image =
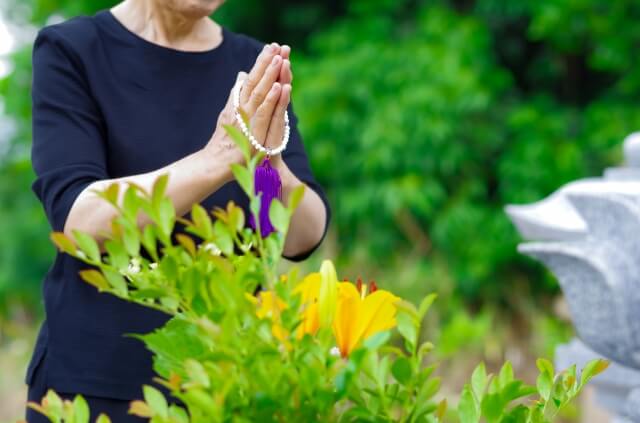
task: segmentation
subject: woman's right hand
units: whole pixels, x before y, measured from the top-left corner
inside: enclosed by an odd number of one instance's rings
[[[283,91],[290,90],[290,83],[280,83],[279,80],[290,82],[290,64],[288,58],[288,47],[281,47],[276,44],[265,45],[249,74],[240,72],[230,93],[226,104],[219,116],[214,133],[204,149],[218,159],[223,161],[229,165],[243,162],[243,155],[224,129],[224,125],[236,125],[233,103],[233,92],[241,84],[240,106],[249,118],[252,133],[260,142],[264,142],[269,132],[269,127],[274,114],[281,114],[288,104],[282,104]],[[228,178],[232,178],[230,170]]]

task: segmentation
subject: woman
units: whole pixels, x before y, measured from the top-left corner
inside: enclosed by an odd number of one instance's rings
[[[100,240],[116,211],[93,193],[116,181],[124,186],[130,181],[149,189],[156,177],[167,172],[170,176],[167,191],[180,215],[188,213],[194,203],[200,203],[208,210],[232,200],[248,211],[247,200],[230,173],[230,164],[242,162],[242,155],[221,126],[233,123],[233,107],[229,94],[236,83],[241,85],[241,106],[250,117],[253,136],[271,148],[277,147],[283,138],[285,110],[289,107],[292,78],[288,46],[263,45],[247,37],[230,32],[209,18],[223,0],[127,0],[110,9],[42,29],[35,42],[33,57],[33,137],[32,160],[37,179],[32,186],[44,208],[53,230],[72,234],[73,229],[89,233]],[[150,354],[140,341],[122,335],[129,333],[147,333],[167,322],[164,314],[102,294],[77,277],[84,264],[60,252],[45,279],[43,291],[46,315],[26,377],[30,401],[39,401],[49,387],[69,398],[80,392],[88,399],[93,415],[104,411],[116,422],[138,421],[127,414],[128,402],[141,396],[140,386],[151,383],[153,375]],[[296,185],[307,184],[303,200],[293,216],[283,255],[296,261],[306,258],[324,238],[330,212],[321,188],[314,180],[296,125],[296,119],[290,108],[291,139],[284,153],[271,159],[282,178],[284,202]],[[44,421],[36,412],[27,411],[28,423]]]

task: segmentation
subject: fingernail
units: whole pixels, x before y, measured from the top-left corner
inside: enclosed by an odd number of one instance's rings
[[[274,92],[280,89],[280,85],[277,81],[276,83],[274,83],[272,87],[272,91]]]

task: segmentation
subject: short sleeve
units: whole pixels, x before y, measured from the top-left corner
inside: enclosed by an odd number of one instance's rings
[[[290,121],[290,139],[286,150],[282,153],[285,163],[298,179],[304,183],[309,188],[316,192],[323,202],[326,212],[326,222],[322,236],[318,243],[309,250],[295,256],[285,258],[294,261],[302,261],[311,255],[319,246],[326,235],[330,220],[331,214],[330,206],[325,193],[321,186],[317,182],[310,167],[308,158],[298,128],[296,115],[294,114],[292,105],[290,105],[288,110]]]
[[[107,179],[105,143],[105,126],[97,104],[92,96],[82,62],[62,36],[49,26],[39,32],[34,45],[32,61],[33,65],[32,106],[33,141],[31,153],[32,163],[36,176],[32,189],[41,202],[53,231],[62,231],[71,208],[78,195],[89,185],[98,180]]]

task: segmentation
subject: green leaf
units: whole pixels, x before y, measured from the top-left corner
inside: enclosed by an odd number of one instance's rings
[[[250,210],[251,214],[255,217],[259,217],[260,208],[261,200],[259,195],[257,196],[251,196],[250,201]]]
[[[45,398],[47,402],[47,408],[52,415],[58,416],[62,415],[63,411],[63,401],[54,390],[50,389],[46,392]]]
[[[213,228],[214,239],[216,245],[225,255],[230,256],[233,254],[234,249],[234,245],[233,240],[228,228],[226,226],[222,221],[219,220],[214,223]]]
[[[149,224],[144,227],[143,233],[142,242],[145,248],[152,258],[157,262],[159,258],[157,252],[157,243],[156,239],[154,226]]]
[[[498,376],[498,383],[499,389],[503,389],[506,385],[514,380],[514,375],[513,368],[510,362],[506,361],[503,365]]]
[[[183,394],[186,404],[192,404],[199,409],[201,409],[206,415],[211,416],[217,416],[219,412],[219,408],[211,395],[201,390],[191,389],[193,390],[188,390]]]
[[[541,397],[546,401],[548,401],[550,397],[553,384],[552,375],[545,370],[540,373],[537,379],[536,385]]]
[[[472,391],[475,395],[478,400],[481,401],[485,391],[488,381],[485,364],[481,362],[475,369],[472,374],[471,381],[471,385]]]
[[[84,233],[77,230],[72,230],[75,239],[78,246],[86,255],[91,261],[96,262],[101,262],[101,257],[98,245],[94,239],[90,236]]]
[[[207,389],[210,385],[210,380],[208,375],[205,369],[201,363],[197,361],[192,359],[185,360],[185,370],[191,381]]]
[[[109,256],[110,264],[116,268],[120,271],[124,271],[128,268],[129,262],[129,258],[124,248],[120,242],[112,240],[106,240],[104,243],[105,248]]]
[[[243,190],[248,196],[254,195],[253,180],[252,176],[250,172],[246,167],[236,164],[232,164],[231,167],[232,172],[236,180]]]
[[[363,343],[364,347],[370,350],[376,350],[389,341],[391,335],[390,331],[383,331],[377,333],[366,339]]]
[[[403,385],[407,385],[411,381],[412,377],[412,369],[411,362],[405,357],[397,357],[393,363],[391,369],[392,374],[397,381]]]
[[[189,417],[186,411],[182,408],[174,404],[172,404],[169,409],[169,415],[172,423],[189,423]]]
[[[500,421],[500,423],[518,423],[529,422],[528,418],[529,416],[529,408],[521,404],[520,404],[508,412]]]
[[[118,205],[119,195],[119,190],[120,184],[116,182],[109,185],[105,190],[99,193],[99,195],[113,205],[116,206]]]
[[[489,394],[485,395],[481,403],[481,411],[482,415],[486,418],[487,423],[497,423],[505,408],[505,402],[501,395],[497,393],[493,394]]]
[[[139,255],[140,249],[140,241],[138,232],[137,227],[132,227],[131,223],[127,222],[127,223],[123,225],[123,235],[122,239],[126,250],[129,256],[135,257]]]
[[[160,203],[158,210],[158,214],[160,221],[158,222],[161,229],[166,237],[169,237],[172,231],[175,220],[175,212],[173,204],[171,200],[165,197]]]
[[[233,205],[229,212],[229,223],[233,229],[237,232],[241,232],[245,225],[245,218],[244,211],[239,207]]]
[[[605,371],[608,367],[610,363],[609,361],[602,359],[596,359],[587,363],[583,369],[581,373],[580,390],[587,383],[595,376]]]
[[[59,250],[68,254],[75,256],[77,251],[75,244],[62,232],[54,232],[50,234],[50,239]]]
[[[148,385],[143,385],[143,393],[145,401],[154,412],[155,415],[158,415],[164,418],[168,418],[168,405],[166,400],[164,396],[160,391],[153,387]]]
[[[441,383],[441,379],[439,377],[435,377],[427,380],[422,386],[419,391],[417,398],[417,402],[425,402],[431,398],[437,393],[440,388]]]
[[[104,275],[116,294],[123,297],[127,297],[128,290],[126,282],[123,276],[118,272],[111,269],[105,268],[103,271]]]
[[[292,214],[296,210],[299,204],[303,199],[306,187],[305,185],[301,184],[296,187],[289,195],[289,200],[288,209]]]
[[[420,320],[422,320],[430,308],[431,306],[437,298],[437,294],[430,294],[425,297],[421,302],[418,309],[418,316]]]
[[[429,342],[423,342],[420,346],[418,352],[418,357],[421,359],[427,354],[431,352],[435,347],[433,343]]]
[[[553,365],[549,360],[541,358],[539,358],[536,362],[536,364],[540,372],[545,372],[552,376],[556,373],[555,372]]]
[[[111,423],[111,421],[109,417],[105,414],[104,413],[100,414],[96,420],[96,423]]]
[[[407,342],[409,345],[412,354],[415,349],[417,341],[417,337],[418,325],[411,317],[411,316],[403,311],[399,311],[396,317],[397,324],[397,328],[399,332]]]
[[[169,174],[163,174],[156,179],[153,184],[151,200],[154,208],[159,208],[161,202],[165,197],[166,187],[167,189]]]
[[[129,186],[125,192],[122,206],[123,214],[131,220],[135,220],[136,218],[139,207],[139,198],[137,192],[136,186]]]
[[[502,390],[500,394],[505,402],[510,402],[518,399],[524,397],[535,394],[539,391],[535,387],[524,385],[522,381],[518,380],[513,380],[505,385]]]
[[[478,405],[468,385],[466,385],[462,393],[458,406],[458,415],[461,423],[478,423],[480,418],[480,414]]]
[[[100,291],[104,291],[109,289],[109,285],[107,281],[102,274],[98,271],[94,269],[86,269],[79,272],[81,278],[88,283],[96,287]]]
[[[239,148],[243,154],[244,158],[248,161],[251,155],[250,144],[246,137],[244,135],[239,129],[232,125],[223,125],[223,127],[227,133]]]
[[[196,248],[195,244],[193,240],[190,236],[183,234],[178,234],[177,233],[176,238],[180,245],[182,245],[187,251],[191,257],[195,257],[196,255]]]
[[[279,200],[275,199],[271,202],[269,213],[269,217],[272,224],[281,234],[286,234],[289,226],[290,216],[288,211]]]
[[[89,423],[90,414],[88,405],[85,399],[81,395],[77,395],[74,399],[73,404],[74,415],[75,421],[74,423]]]
[[[192,208],[191,215],[192,220],[195,227],[198,231],[198,235],[204,239],[209,240],[212,236],[213,232],[213,228],[211,219],[209,215],[201,205],[197,203],[195,203]]]

